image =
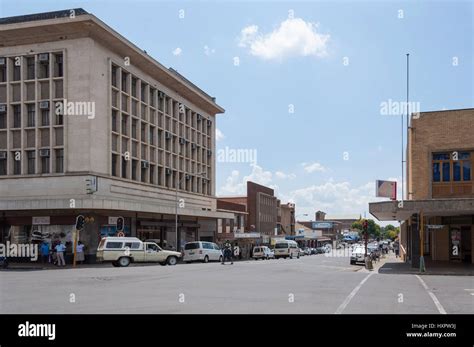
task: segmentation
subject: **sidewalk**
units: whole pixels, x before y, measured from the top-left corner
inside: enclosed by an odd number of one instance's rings
[[[425,263],[426,272],[420,272],[418,268],[413,268],[410,263],[398,261],[397,262],[391,261],[386,262],[378,269],[378,273],[383,274],[403,274],[434,275],[457,276],[474,276],[474,264],[454,263],[443,261],[438,261],[434,262],[426,258]]]
[[[399,264],[404,264],[400,258],[396,258],[394,253],[390,253],[382,256],[378,262],[373,262],[373,270],[368,270],[364,267],[357,272],[361,272],[368,273],[373,272],[384,273],[386,272],[379,271],[386,266],[394,264],[398,265]]]
[[[410,263],[401,261],[401,258],[396,258],[394,254],[390,253],[383,258],[377,263],[373,263],[374,269],[372,271],[362,268],[359,272],[369,273],[374,271],[380,274],[407,274],[430,275],[462,276],[474,276],[474,264],[455,263],[439,261],[434,262],[429,259],[425,259],[425,264],[426,272],[421,273],[418,268],[413,268]]]

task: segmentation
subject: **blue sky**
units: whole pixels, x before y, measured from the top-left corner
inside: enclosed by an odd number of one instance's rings
[[[400,115],[381,115],[381,102],[404,101],[406,97],[406,53],[410,53],[410,100],[419,103],[421,111],[473,107],[474,94],[473,81],[473,3],[452,1],[425,2],[369,1],[304,2],[264,1],[229,2],[205,1],[198,2],[134,1],[0,1],[0,17],[79,7],[92,13],[166,66],[171,66],[216,98],[218,103],[226,109],[226,114],[218,116],[217,127],[220,132],[217,148],[257,150],[257,164],[217,162],[217,192],[221,195],[237,195],[245,193],[245,181],[249,179],[273,187],[283,201],[293,200],[297,205],[297,216],[306,213],[312,218],[316,209],[324,210],[331,216],[368,215],[368,201],[374,201],[375,179],[401,179],[400,154]],[[239,57],[239,66],[234,65],[234,57]]]

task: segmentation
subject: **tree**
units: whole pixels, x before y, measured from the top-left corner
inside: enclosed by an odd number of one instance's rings
[[[370,219],[367,219],[368,227],[368,232],[369,238],[376,238],[381,236],[381,227],[377,224],[376,224],[374,220]],[[363,237],[363,225],[364,219],[361,219],[357,221],[353,223],[352,223],[351,227],[358,230],[361,237]]]

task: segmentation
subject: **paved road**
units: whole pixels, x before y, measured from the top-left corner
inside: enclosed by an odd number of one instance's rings
[[[34,271],[0,271],[0,313],[318,313],[322,314],[343,313],[474,313],[474,279],[467,276],[425,276],[367,273],[358,266],[350,266],[347,257],[327,257],[323,255],[314,255],[291,260],[247,261],[226,265],[215,263],[203,264],[199,263],[171,266],[131,266],[127,268],[102,267],[96,268],[40,270]]]

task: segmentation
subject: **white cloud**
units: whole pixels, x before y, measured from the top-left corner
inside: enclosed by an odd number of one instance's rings
[[[320,172],[325,172],[327,169],[319,163],[317,162],[313,162],[315,163],[302,163],[302,165],[304,169],[307,173]]]
[[[215,49],[212,48],[212,50],[209,46],[205,45],[204,47],[204,51],[205,55],[210,56],[210,55],[215,53]]]
[[[273,180],[273,175],[271,171],[266,171],[261,167],[257,165],[251,165],[252,169],[251,173],[249,175],[241,177],[239,171],[233,170],[230,176],[226,179],[225,183],[219,190],[219,195],[246,195],[246,187],[247,181],[251,181],[259,184],[264,185],[276,190],[278,189],[278,186],[271,184]]]
[[[242,29],[239,39],[239,46],[248,48],[251,55],[256,56],[265,60],[281,60],[288,57],[295,56],[311,56],[322,57],[327,55],[327,43],[331,36],[317,32],[318,24],[307,22],[300,18],[290,18],[280,23],[279,27],[269,33],[259,33],[259,29],[257,25],[248,26]]]
[[[225,136],[217,127],[216,129],[216,141],[219,141],[225,138]]]
[[[276,171],[275,174],[276,178],[281,179],[288,179],[292,180],[292,179],[296,178],[296,175],[292,173],[288,174],[285,173],[281,171]]]
[[[173,55],[178,56],[180,56],[182,53],[182,49],[179,47],[178,47],[172,51]]]

